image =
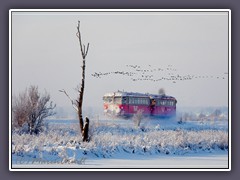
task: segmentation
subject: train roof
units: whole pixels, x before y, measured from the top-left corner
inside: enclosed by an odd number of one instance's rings
[[[121,97],[127,96],[138,97],[149,97],[154,99],[155,97],[156,99],[159,98],[175,99],[174,97],[165,95],[164,94],[162,95],[152,94],[146,93],[130,92],[120,91],[116,91],[118,92],[112,92],[104,94],[104,97],[110,97],[114,96]]]
[[[149,94],[149,97],[153,99],[177,99],[175,97],[166,95],[161,95]]]
[[[112,92],[104,94],[104,97],[111,96],[109,97],[116,96],[121,96],[119,97],[126,96],[132,96],[145,97],[149,97],[147,94],[134,92],[128,92],[119,91],[115,92]]]

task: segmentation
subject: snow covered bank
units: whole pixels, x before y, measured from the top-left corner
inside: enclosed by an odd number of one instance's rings
[[[53,164],[61,166],[65,164],[71,165],[82,165],[87,166],[84,159],[87,159],[88,163],[99,163],[104,167],[116,162],[116,166],[122,164],[118,161],[124,160],[130,167],[132,163],[127,163],[128,159],[132,160],[136,157],[136,161],[145,157],[144,162],[147,167],[148,160],[150,164],[158,164],[160,167],[169,164],[163,161],[168,156],[176,160],[181,157],[185,159],[189,155],[200,154],[210,155],[221,152],[224,154],[222,161],[222,166],[226,165],[228,150],[228,137],[227,124],[223,122],[219,122],[219,124],[208,124],[202,125],[191,122],[180,124],[174,121],[143,121],[140,128],[136,128],[131,121],[123,120],[118,120],[114,121],[91,121],[91,126],[90,131],[91,139],[90,143],[82,142],[79,135],[79,128],[77,123],[55,123],[50,123],[47,131],[38,135],[34,135],[24,134],[20,135],[14,132],[12,135],[12,164],[17,167],[22,165],[31,166],[42,164],[49,166]],[[184,167],[190,166],[193,162],[189,161]],[[157,163],[154,163],[151,157],[155,157]],[[105,161],[101,164],[101,159],[109,159]],[[202,166],[212,165],[207,163]],[[213,163],[218,167],[219,163]],[[210,160],[212,158],[207,158],[206,161]],[[198,167],[202,163],[198,162]],[[114,159],[120,159],[115,162]],[[146,159],[146,157],[151,159],[151,160]],[[219,161],[217,157],[216,162]]]

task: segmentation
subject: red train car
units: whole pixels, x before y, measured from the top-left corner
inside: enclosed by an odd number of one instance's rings
[[[176,105],[177,101],[174,97],[170,96],[163,95],[147,94],[139,93],[125,92],[119,91],[117,92],[107,93],[103,96],[104,104],[104,113],[108,115],[124,117],[130,117],[140,111],[144,116],[161,117],[172,117],[176,115]]]

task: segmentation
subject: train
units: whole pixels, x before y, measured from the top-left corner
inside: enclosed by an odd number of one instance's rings
[[[155,94],[131,92],[118,91],[116,92],[112,92],[104,94],[103,98],[104,104],[103,102],[104,113],[105,115],[117,117],[123,117],[128,118],[133,116],[134,114],[141,113],[141,115],[146,116],[158,118],[168,118],[175,117],[176,115],[176,107],[177,101],[175,97],[166,95],[164,94]]]

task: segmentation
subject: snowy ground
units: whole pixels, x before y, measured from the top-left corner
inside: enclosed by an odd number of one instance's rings
[[[228,168],[228,121],[224,120],[211,122],[204,122],[188,121],[180,124],[175,120],[163,119],[165,120],[156,120],[144,119],[141,123],[140,127],[136,127],[132,120],[104,120],[92,119],[90,129],[91,141],[88,143],[83,143],[80,138],[79,133],[78,121],[62,120],[49,120],[48,130],[37,136],[33,136],[26,134],[20,135],[14,132],[12,134],[12,168],[107,168],[192,168],[216,168],[214,169]]]
[[[127,159],[116,158],[106,159],[101,158],[97,159],[85,159],[84,163],[61,164],[46,164],[34,163],[24,164],[16,163],[18,164],[13,164],[12,168],[80,168],[78,169],[87,168],[91,169],[94,168],[124,168],[122,169],[129,168],[135,168],[133,169],[142,168],[147,168],[145,169],[152,168],[162,169],[185,168],[190,169],[195,168],[199,169],[203,168],[204,169],[208,168],[212,169],[224,168],[228,168],[228,154],[219,152],[210,155],[206,154],[196,155],[196,154],[180,156],[175,156],[169,155],[171,156],[162,155],[154,156],[148,157],[150,156],[144,157],[140,156],[130,157]]]

